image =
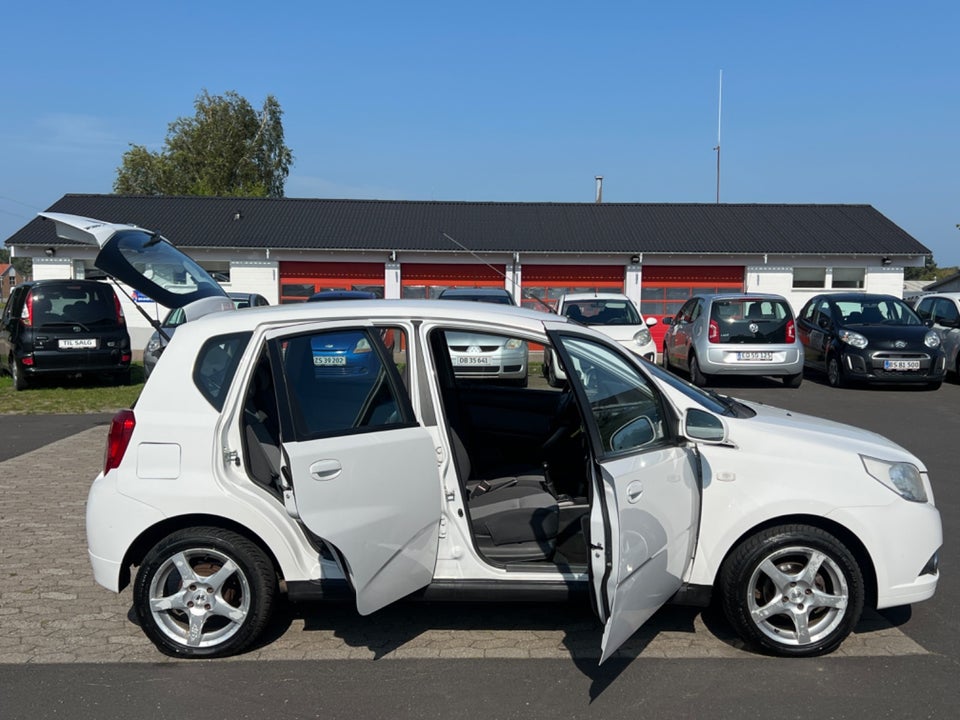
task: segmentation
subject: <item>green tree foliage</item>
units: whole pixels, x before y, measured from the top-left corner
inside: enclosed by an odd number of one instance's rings
[[[293,155],[284,142],[281,106],[271,94],[257,113],[248,101],[232,90],[221,96],[212,96],[205,89],[195,100],[195,116],[178,119],[169,125],[163,151],[152,152],[142,145],[131,145],[117,171],[113,191],[120,194],[147,194],[282,197]]]

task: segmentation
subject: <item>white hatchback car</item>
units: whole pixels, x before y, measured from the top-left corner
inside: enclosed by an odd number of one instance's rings
[[[610,337],[627,349],[651,362],[656,362],[656,347],[648,328],[658,323],[655,318],[644,319],[635,305],[624,293],[567,293],[558,300],[557,309],[558,314],[568,317],[597,330]],[[543,374],[551,386],[558,386],[566,381],[566,375],[555,353],[544,351]]]
[[[630,353],[602,333],[553,315],[478,303],[411,301],[343,301],[214,313],[179,328],[132,409],[118,413],[109,429],[105,465],[89,491],[86,528],[95,580],[116,592],[133,580],[133,609],[144,632],[162,652],[179,657],[216,657],[241,652],[257,640],[281,591],[293,600],[348,595],[363,615],[410,596],[443,599],[591,599],[604,625],[601,661],[607,658],[666,601],[703,603],[716,593],[737,633],[764,651],[787,656],[819,655],[835,649],[851,631],[868,601],[882,608],[926,600],[937,589],[941,524],[925,466],[906,450],[876,434],[803,415],[706,393]],[[142,291],[208,304],[217,298],[215,282],[162,238],[135,227],[48,213],[64,236],[100,245],[97,264]],[[567,389],[480,386],[458,381],[445,336],[462,331],[515,337],[553,349],[571,371]],[[364,373],[337,373],[318,360],[330,339],[347,336],[368,355]]]

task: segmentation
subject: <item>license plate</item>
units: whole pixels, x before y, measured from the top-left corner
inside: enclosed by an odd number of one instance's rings
[[[80,338],[78,339],[73,338],[69,339],[60,339],[57,346],[61,349],[82,349],[97,348],[97,338]]]
[[[346,356],[315,356],[313,358],[313,362],[315,366],[346,366]]]
[[[920,360],[885,360],[883,366],[885,370],[920,370]]]
[[[461,357],[455,358],[455,365],[489,365],[491,360],[487,357],[479,356],[475,357],[471,356]]]
[[[755,351],[737,352],[737,361],[772,361],[773,357],[773,352]]]

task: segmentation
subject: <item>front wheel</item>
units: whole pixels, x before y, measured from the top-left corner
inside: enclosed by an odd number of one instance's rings
[[[725,615],[741,637],[768,652],[779,656],[806,657],[826,654],[837,648],[853,629],[860,617],[864,602],[864,581],[859,565],[850,551],[836,537],[821,529],[800,524],[766,529],[747,539],[726,559],[720,573],[720,588]]]
[[[798,388],[801,386],[803,379],[803,372],[792,375],[784,376],[783,381],[785,386],[791,388]]]
[[[827,378],[828,384],[832,387],[838,388],[843,387],[846,383],[841,363],[836,355],[831,355],[827,362]]]
[[[150,551],[140,567],[133,590],[133,603],[140,627],[161,652],[176,657],[220,657],[240,653],[256,640],[268,621],[277,585],[276,577],[271,563],[261,548],[249,540],[233,532],[213,527],[197,527],[178,531],[165,538]]]

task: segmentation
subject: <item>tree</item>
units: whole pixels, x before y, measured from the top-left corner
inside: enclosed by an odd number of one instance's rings
[[[169,125],[163,151],[151,152],[145,146],[132,144],[124,156],[114,184],[114,192],[122,194],[153,194],[282,197],[293,155],[284,142],[281,107],[273,95],[268,95],[259,114],[244,97],[231,90],[222,96],[212,96],[204,89],[194,102],[196,114],[192,117],[181,117]]]

